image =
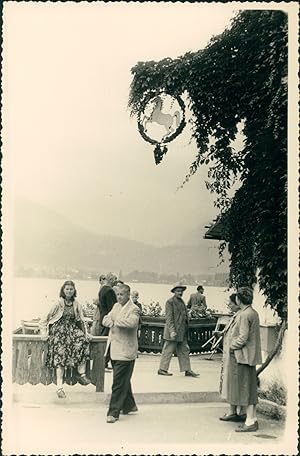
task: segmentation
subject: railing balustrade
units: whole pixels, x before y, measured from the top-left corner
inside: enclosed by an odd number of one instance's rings
[[[22,385],[28,383],[35,385],[41,383],[45,385],[56,383],[56,369],[47,367],[45,364],[48,348],[48,342],[42,340],[40,335],[30,334],[19,334],[13,333],[13,340],[12,378],[15,383]],[[91,381],[96,387],[96,392],[104,392],[104,373],[105,369],[104,362],[104,355],[107,339],[107,337],[99,336],[94,336],[90,342],[90,359],[86,365],[86,372]],[[65,371],[64,381],[68,384],[73,385],[77,383],[77,370],[72,368],[67,368]]]
[[[141,333],[139,339],[139,351],[149,353],[157,353],[161,352],[163,344],[163,335],[165,322],[165,318],[161,317],[156,317],[142,316]],[[194,319],[190,320],[189,324],[188,339],[191,353],[205,353],[211,349],[208,345],[202,349],[202,345],[204,345],[206,341],[210,339],[216,326],[217,317],[207,318],[206,317],[199,319]]]
[[[43,341],[35,328],[29,328],[26,334],[22,333],[24,329],[20,328],[13,332],[13,360],[12,365],[13,369],[12,376],[14,382],[22,385],[28,383],[35,385],[41,383],[45,385],[56,383],[56,370],[45,365],[48,347],[47,341]],[[160,353],[163,345],[163,335],[165,322],[165,318],[161,317],[156,317],[142,316],[142,320],[141,331],[139,339],[139,351],[142,353]],[[96,392],[104,392],[104,375],[105,371],[104,354],[107,341],[107,337],[101,336],[93,336],[90,342],[90,359],[86,365],[86,373],[96,387]],[[210,348],[209,344],[202,348],[206,341],[210,339],[216,326],[217,317],[210,318],[192,319],[189,323],[189,344],[191,353],[205,353],[209,352]],[[73,385],[77,383],[77,369],[67,368],[65,371],[65,376],[64,381],[68,384]]]

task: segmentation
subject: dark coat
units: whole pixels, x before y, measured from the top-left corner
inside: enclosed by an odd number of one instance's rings
[[[98,304],[100,315],[100,333],[99,335],[103,336],[107,336],[109,333],[109,328],[103,326],[102,323],[104,316],[108,314],[112,309],[114,305],[117,301],[116,295],[114,291],[110,286],[106,285],[104,285],[100,290],[98,296]]]
[[[204,295],[200,292],[198,291],[197,293],[191,294],[187,304],[187,308],[193,310],[199,309],[205,313],[205,311],[207,308],[206,299]]]
[[[188,333],[188,312],[184,301],[180,298],[174,296],[166,302],[165,310],[166,320],[163,337],[166,340],[174,340],[178,342],[182,342],[187,337]],[[175,339],[171,337],[170,332],[175,332],[176,334]]]

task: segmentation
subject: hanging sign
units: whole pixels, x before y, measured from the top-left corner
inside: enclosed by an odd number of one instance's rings
[[[183,130],[186,124],[185,119],[185,106],[183,100],[178,96],[170,95],[164,92],[162,92],[147,100],[138,115],[138,128],[140,133],[144,140],[154,145],[155,145],[154,154],[156,164],[160,163],[164,154],[167,152],[167,148],[165,144],[170,142],[176,138]]]

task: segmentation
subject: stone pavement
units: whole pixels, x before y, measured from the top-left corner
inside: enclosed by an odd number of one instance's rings
[[[11,416],[11,441],[4,440],[3,455],[20,454],[58,455],[69,454],[223,454],[290,454],[287,449],[283,423],[260,416],[259,421],[260,428],[258,432],[241,434],[235,432],[236,423],[224,423],[218,419],[226,410],[226,405],[221,403],[165,404],[140,404],[138,413],[121,417],[115,424],[106,424],[106,405],[99,403],[96,407],[89,404],[79,407],[69,405],[63,406],[49,405],[45,406],[14,404]]]
[[[139,408],[138,413],[127,416],[121,416],[119,421],[113,424],[106,424],[106,413],[113,373],[105,373],[105,393],[96,393],[93,385],[85,386],[77,385],[64,387],[68,398],[60,400],[55,395],[56,385],[30,385],[13,385],[14,401],[11,406],[13,437],[11,441],[4,439],[3,454],[52,454],[169,454],[296,454],[289,450],[292,440],[287,440],[284,422],[271,420],[262,415],[258,416],[260,428],[256,433],[239,434],[235,432],[236,423],[223,423],[218,418],[226,412],[227,404],[221,402],[218,394],[220,365],[220,356],[214,357],[212,361],[205,360],[208,355],[190,356],[193,370],[200,373],[200,378],[190,378],[179,372],[177,359],[173,357],[170,368],[173,377],[157,376],[160,355],[141,354],[137,360],[132,381],[134,394]]]
[[[220,367],[221,359],[220,355],[216,356],[210,361],[207,360],[208,355],[191,355],[191,364],[194,371],[200,373],[200,378],[185,377],[179,370],[177,358],[173,356],[169,371],[173,373],[173,376],[167,377],[157,375],[157,371],[159,366],[160,354],[156,355],[150,354],[139,354],[135,367],[132,379],[133,391],[138,403],[163,403],[186,402],[215,402],[221,400],[218,392],[219,388]],[[70,386],[66,385],[65,390],[68,396],[65,402],[79,405],[84,402],[94,403],[95,401],[108,402],[111,390],[112,378],[112,373],[105,373],[105,389],[104,393],[95,393],[95,387],[92,385],[84,386],[78,385]],[[61,402],[56,399],[55,391],[56,387],[54,384],[46,386],[42,385],[34,385],[14,385],[14,398],[16,402],[30,403],[35,402],[39,404],[46,403],[54,403]]]

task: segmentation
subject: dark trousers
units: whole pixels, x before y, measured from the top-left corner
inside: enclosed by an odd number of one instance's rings
[[[107,368],[109,364],[110,361],[112,364],[110,353],[110,346],[109,344],[105,357],[105,368]]]
[[[108,411],[107,415],[113,416],[118,419],[121,409],[124,413],[128,413],[136,404],[132,393],[131,384],[131,378],[134,368],[135,360],[129,361],[122,361],[112,360],[113,372],[113,377],[112,392]]]

